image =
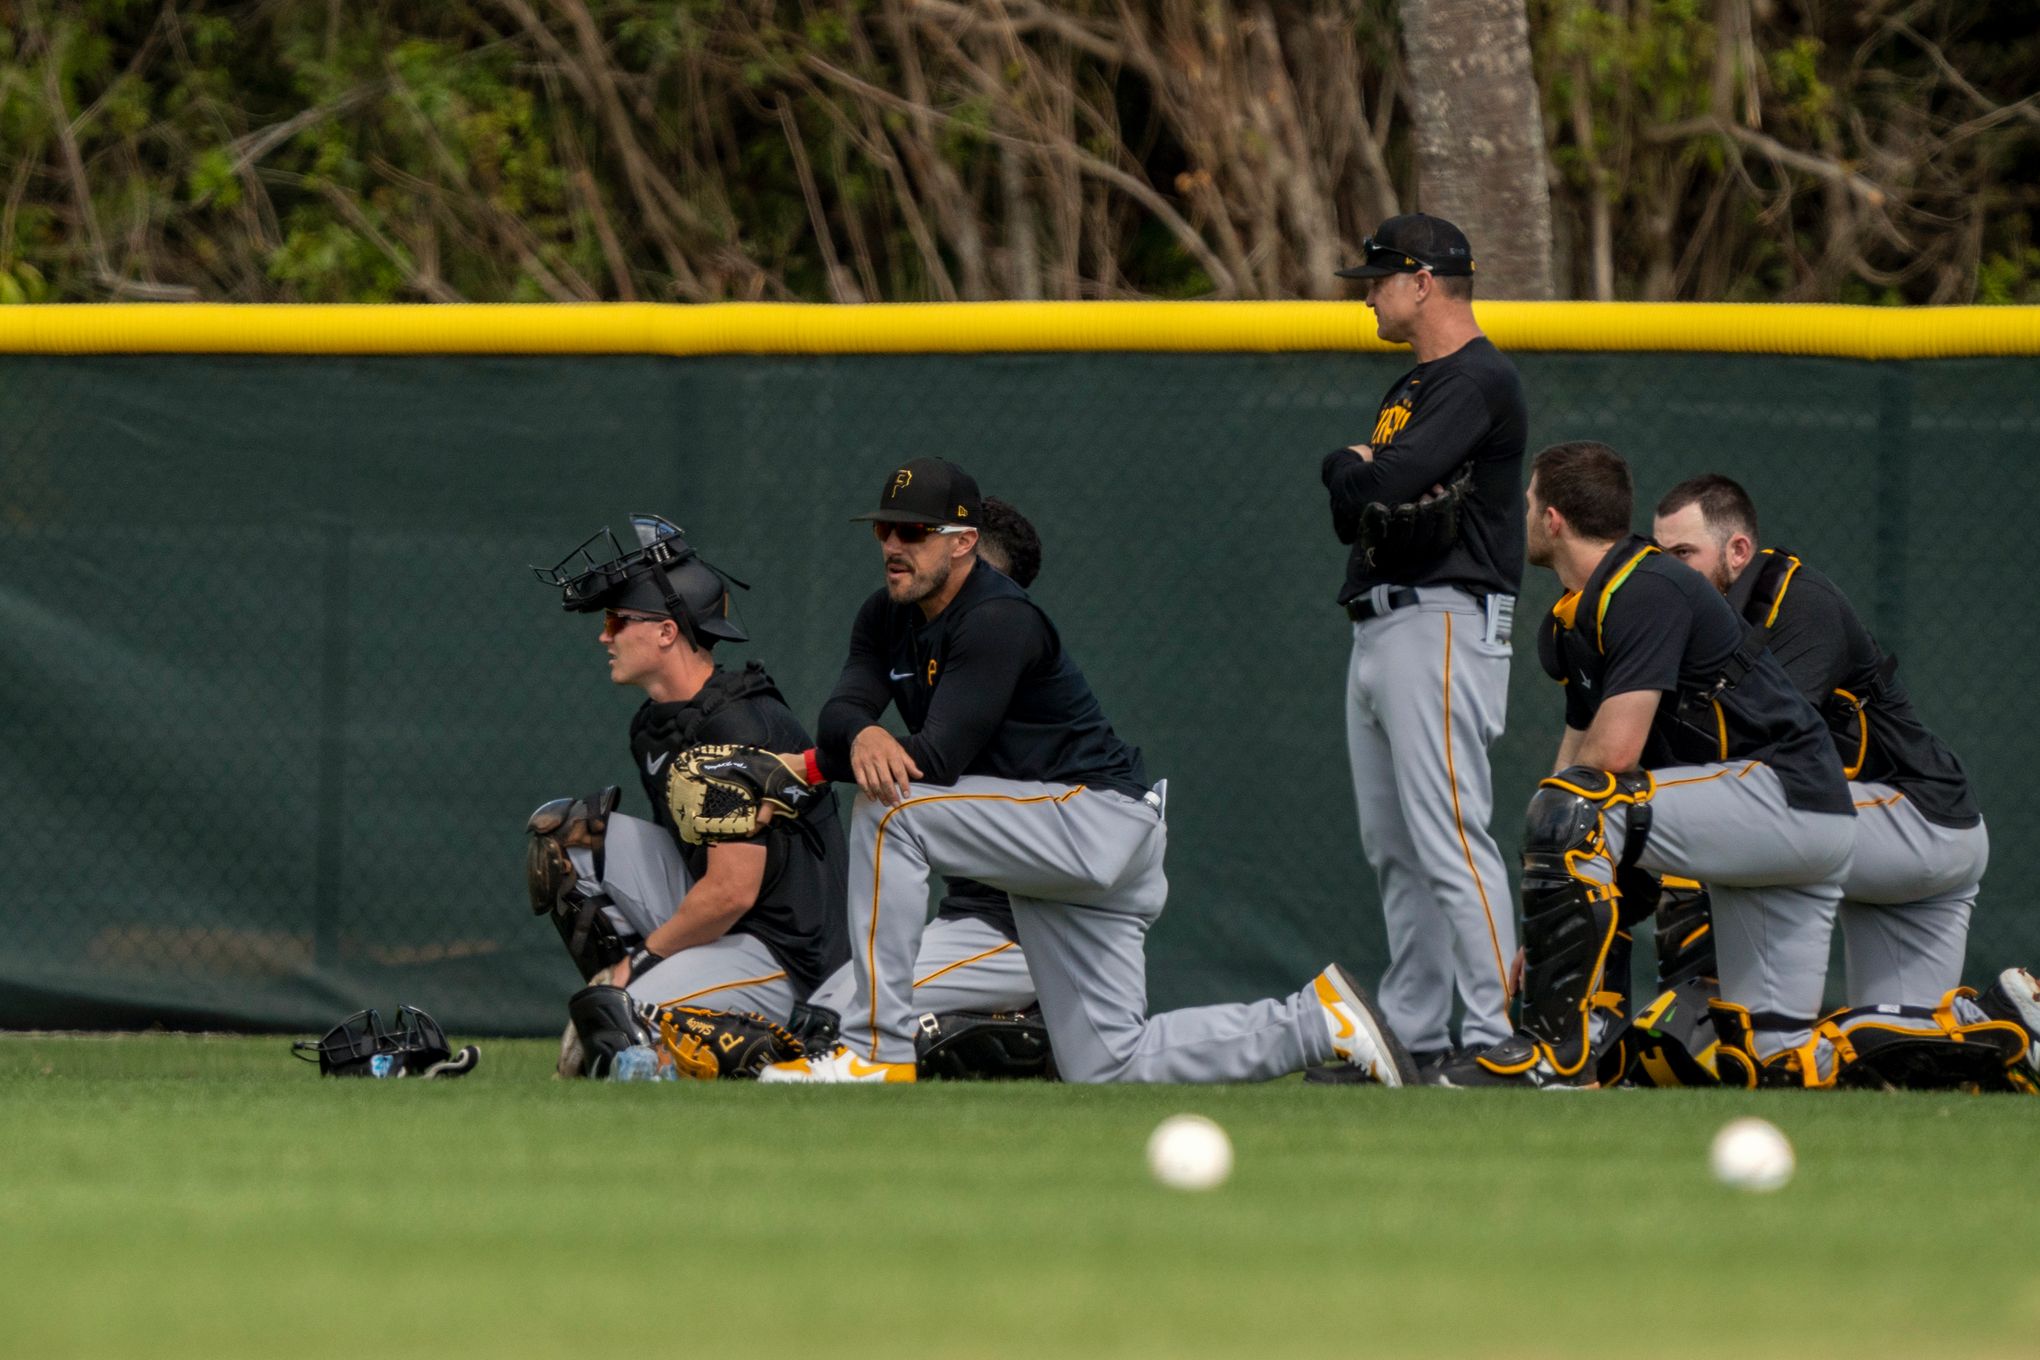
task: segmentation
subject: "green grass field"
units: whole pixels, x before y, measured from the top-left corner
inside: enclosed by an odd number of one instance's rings
[[[323,1082],[273,1038],[0,1036],[0,1333],[7,1356],[322,1357],[645,1355],[709,1357],[1295,1356],[2030,1357],[2040,1346],[2040,1209],[2032,1193],[2040,1104],[2024,1098],[1625,1092],[1590,1095],[1272,1086],[1086,1089],[1042,1084],[846,1090],[552,1082],[549,1044],[483,1040],[483,1068],[459,1083]],[[1201,1196],[1164,1190],[1146,1176],[1141,1147],[1158,1119],[1184,1109],[1210,1114],[1231,1132],[1239,1162],[1230,1184]],[[1706,1175],[1705,1145],[1721,1122],[1748,1111],[1773,1119],[1797,1145],[1800,1174],[1769,1197],[1724,1191]]]

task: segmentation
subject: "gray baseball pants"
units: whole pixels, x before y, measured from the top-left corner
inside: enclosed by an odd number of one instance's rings
[[[753,1011],[781,1024],[787,1021],[797,997],[785,970],[760,940],[734,931],[708,943],[682,950],[628,981],[626,990],[639,1001],[656,1004],[683,1003],[710,1009]],[[672,836],[656,824],[626,815],[611,815],[606,833],[604,871],[599,883],[643,936],[669,919],[693,882]],[[568,851],[585,889],[594,887],[592,856],[585,848]]]
[[[927,924],[915,958],[912,1007],[917,1015],[970,1011],[1020,1011],[1036,1003],[1035,989],[1022,948],[991,925],[977,917],[938,917]],[[842,1014],[852,1001],[854,969],[847,963],[824,981],[809,1000],[809,1004]]]
[[[1159,787],[1150,800],[1075,786],[968,777],[946,787],[911,784],[906,798],[891,808],[861,794],[855,801],[850,834],[851,996],[842,1011],[841,1042],[872,1061],[913,1062],[915,964],[924,935],[930,876],[972,878],[1008,892],[1061,1076],[1068,1082],[1220,1082],[1270,1079],[1334,1058],[1323,1010],[1307,988],[1281,1000],[1193,1008],[1150,1017],[1146,1014],[1145,935],[1166,904],[1165,828]]]
[[[1489,751],[1505,724],[1511,651],[1474,596],[1455,587],[1420,588],[1420,602],[1354,625],[1347,685],[1347,734],[1362,848],[1376,875],[1391,955],[1377,997],[1392,1027],[1412,1051],[1451,1047],[1450,1020],[1455,990],[1464,1009],[1460,1040],[1469,1048],[1485,1048],[1510,1034],[1508,968],[1518,945],[1508,872],[1489,829],[1493,806]]]
[[[1811,1019],[1820,1015],[1833,927],[1855,840],[1857,817],[1805,811],[1789,806],[1775,771],[1760,762],[1744,761],[1655,770],[1649,832],[1637,864],[1645,870],[1699,880],[1709,888],[1722,999],[1755,1011]],[[1608,857],[1580,863],[1581,870],[1607,883],[1626,843],[1628,807],[1616,808],[1604,818]],[[1755,1031],[1760,1058],[1803,1044],[1812,1037],[1808,1028]]]
[[[1989,857],[1988,831],[1982,822],[1971,828],[1947,828],[1927,820],[1899,790],[1880,783],[1851,783],[1857,811],[1857,837],[1852,865],[1843,883],[1840,912],[1845,964],[1845,1005],[1890,1004],[1933,1007],[1961,981],[1970,919]]]

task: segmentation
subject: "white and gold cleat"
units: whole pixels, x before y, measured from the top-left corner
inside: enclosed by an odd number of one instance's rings
[[[1419,1085],[1419,1076],[1412,1059],[1365,991],[1335,962],[1315,978],[1310,986],[1326,1023],[1336,1057],[1353,1066],[1364,1068],[1375,1081],[1390,1087]]]
[[[918,1079],[916,1065],[912,1063],[869,1062],[852,1054],[841,1044],[825,1052],[767,1066],[760,1072],[758,1080],[767,1083],[848,1084],[879,1084],[912,1083]]]

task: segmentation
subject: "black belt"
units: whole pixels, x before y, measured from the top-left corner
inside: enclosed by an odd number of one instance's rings
[[[1418,604],[1421,598],[1419,591],[1412,587],[1398,587],[1387,590],[1385,607],[1378,607],[1374,593],[1370,592],[1356,597],[1346,603],[1345,608],[1350,619],[1356,623],[1366,622],[1398,609]]]

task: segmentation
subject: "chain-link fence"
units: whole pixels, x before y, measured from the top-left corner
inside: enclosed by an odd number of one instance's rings
[[[610,687],[590,617],[566,615],[525,570],[638,508],[674,517],[712,559],[756,586],[738,601],[760,657],[809,721],[838,669],[855,603],[878,582],[873,545],[849,522],[902,457],[948,455],[1035,518],[1047,551],[1036,589],[1122,732],[1171,783],[1171,907],[1151,939],[1152,998],[1160,1007],[1285,990],[1336,955],[1372,974],[1385,957],[1372,883],[1358,848],[1343,741],[1342,689],[1349,628],[1333,604],[1342,564],[1316,475],[1322,451],[1363,436],[1402,358],[1306,353],[772,358],[0,358],[0,814],[15,870],[0,901],[0,1024],[318,1026],[359,1005],[422,1004],[461,1030],[537,1031],[556,1026],[574,975],[551,930],[524,906],[522,823],[537,802],[616,781],[639,804],[623,733],[639,694]],[[1923,715],[1965,758],[1994,831],[1996,856],[1972,937],[1972,971],[2040,955],[2040,925],[2026,907],[2040,734],[2010,716],[2040,654],[2025,628],[2026,508],[2040,488],[2040,360],[1887,363],[1725,356],[1549,353],[1517,356],[1532,402],[1532,442],[1601,437],[1632,457],[1644,506],[1681,476],[1718,469],[1752,488],[1770,539],[1799,550],[1841,584],[1902,664]],[[1497,834],[1513,857],[1522,803],[1555,748],[1561,711],[1523,630],[1497,773]],[[1521,617],[1538,618],[1557,591],[1533,570]]]

